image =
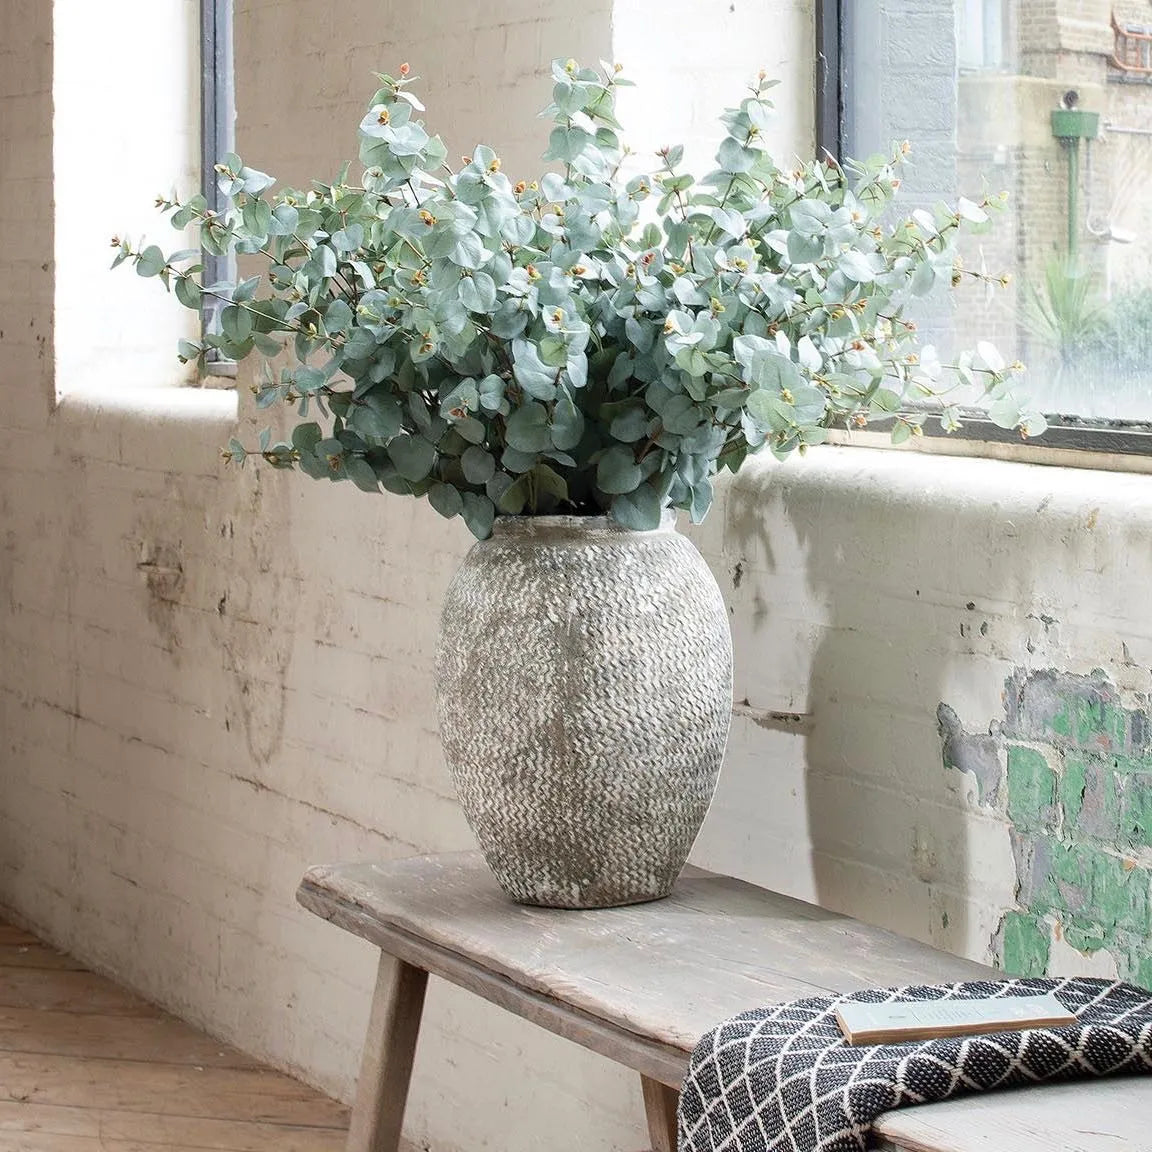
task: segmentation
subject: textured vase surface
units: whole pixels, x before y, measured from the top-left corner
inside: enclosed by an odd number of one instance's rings
[[[711,802],[720,768],[731,716],[732,656],[728,618],[717,584],[700,555],[667,515],[660,529],[636,533],[601,517],[518,517],[497,520],[491,537],[474,545],[449,588],[442,615],[437,658],[437,689],[442,745],[461,803],[492,871],[509,896],[522,903],[571,908],[605,907],[655,899],[667,894],[682,869]]]

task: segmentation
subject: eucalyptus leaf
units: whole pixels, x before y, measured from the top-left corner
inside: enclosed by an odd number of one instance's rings
[[[544,362],[537,346],[528,340],[518,339],[513,341],[514,373],[516,381],[528,395],[538,400],[549,401],[555,399],[558,373],[554,367]]]
[[[403,414],[399,402],[391,395],[377,389],[369,393],[358,403],[351,406],[348,416],[348,425],[372,443],[385,444],[400,432],[403,425]]]
[[[484,485],[493,476],[496,470],[496,461],[490,453],[478,445],[473,445],[466,449],[461,458],[461,466],[466,480],[471,484]]]
[[[650,422],[650,415],[643,407],[635,406],[628,408],[612,419],[609,428],[610,433],[613,438],[626,443],[632,443],[643,439],[648,433]]]
[[[492,311],[496,303],[497,296],[495,283],[492,277],[484,272],[480,271],[461,279],[459,290],[460,299],[464,306],[472,312],[487,313]]]
[[[463,517],[468,528],[477,539],[485,539],[490,535],[495,517],[495,507],[491,499],[486,496],[466,491],[462,493]]]
[[[153,245],[144,249],[140,255],[136,265],[137,274],[143,277],[150,277],[158,275],[167,263],[162,250],[157,246]]]
[[[423,437],[404,433],[392,439],[388,445],[389,455],[400,475],[409,481],[418,481],[424,479],[431,471],[435,461],[435,446]]]
[[[631,447],[615,446],[608,449],[599,460],[596,473],[596,482],[601,491],[610,494],[619,494],[633,492],[641,482],[643,476],[640,466],[636,463]]]
[[[451,518],[462,513],[464,508],[463,499],[459,490],[449,484],[443,483],[435,483],[430,488],[427,494],[428,501],[438,513],[446,518]]]
[[[575,448],[583,438],[585,426],[584,416],[576,406],[570,394],[565,388],[558,397],[553,410],[551,428],[550,432],[553,445],[558,449],[563,450]]]
[[[369,492],[379,492],[379,483],[375,471],[362,457],[347,457],[344,463],[345,470],[348,476],[359,489]]]
[[[633,491],[618,495],[613,500],[611,506],[611,517],[626,528],[641,531],[652,530],[660,526],[663,507],[659,492],[649,483],[645,482]]]
[[[531,453],[539,452],[550,446],[552,440],[549,428],[548,412],[543,405],[529,401],[521,407],[513,411],[507,421],[506,440],[509,446],[522,452]]]

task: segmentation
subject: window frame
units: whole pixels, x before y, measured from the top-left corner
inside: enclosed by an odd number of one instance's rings
[[[201,190],[209,210],[220,212],[226,206],[216,178],[215,166],[221,157],[235,150],[235,85],[233,37],[233,0],[200,0],[201,94]],[[235,255],[219,256],[204,250],[202,254],[202,281],[206,286],[224,280],[235,281]],[[234,379],[237,374],[237,363],[222,357],[216,349],[208,349],[203,362],[202,376]],[[218,330],[218,315],[225,302],[204,294],[201,306],[201,335]]]
[[[843,159],[852,94],[847,81],[848,71],[847,42],[845,34],[845,7],[854,0],[815,0],[816,61],[815,137],[818,155]],[[1112,455],[1152,457],[1152,422],[1099,418],[1087,419],[1068,414],[1045,413],[1049,427],[1035,443],[1037,447],[1077,453],[1091,453],[1096,457]],[[925,421],[923,433],[925,438],[985,442],[1023,447],[1019,432],[996,426],[981,409],[960,408],[962,427],[950,433],[941,428],[938,421]],[[869,431],[883,432],[895,423],[894,419],[878,419],[869,423]]]

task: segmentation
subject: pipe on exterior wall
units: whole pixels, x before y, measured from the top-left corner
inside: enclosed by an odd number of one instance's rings
[[[1078,220],[1080,139],[1074,137],[1065,141],[1068,155],[1067,234],[1068,256],[1070,261],[1074,261],[1077,255],[1079,227]]]
[[[1049,112],[1052,135],[1065,146],[1068,152],[1067,199],[1067,236],[1068,258],[1072,261],[1077,255],[1079,232],[1079,206],[1080,146],[1081,140],[1090,141],[1099,134],[1100,113],[1078,108],[1079,94],[1073,90],[1065,94],[1060,107]]]

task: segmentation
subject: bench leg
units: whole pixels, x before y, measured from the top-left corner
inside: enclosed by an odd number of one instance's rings
[[[655,1080],[642,1076],[642,1087],[652,1152],[677,1152],[677,1108],[679,1095],[676,1089]]]
[[[382,952],[360,1071],[346,1152],[398,1152],[405,1108],[427,983],[428,973]]]

